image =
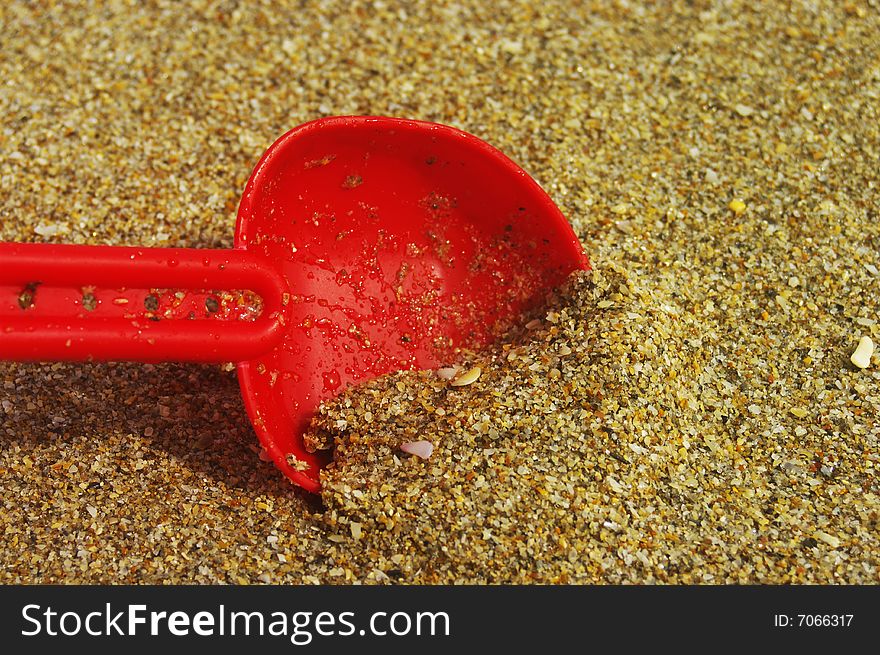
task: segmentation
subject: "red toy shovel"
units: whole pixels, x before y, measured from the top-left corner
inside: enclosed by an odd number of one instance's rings
[[[301,436],[318,404],[351,384],[400,369],[432,368],[449,362],[458,347],[477,348],[492,340],[494,326],[534,304],[575,269],[590,265],[566,219],[533,179],[499,151],[467,133],[442,125],[384,117],[332,117],[300,125],[277,140],[256,164],[240,204],[233,250],[180,249],[0,243],[0,359],[27,361],[94,361],[101,360],[235,362],[246,407],[258,437],[279,468],[295,483],[314,493],[319,490],[319,473],[329,455],[306,452]]]

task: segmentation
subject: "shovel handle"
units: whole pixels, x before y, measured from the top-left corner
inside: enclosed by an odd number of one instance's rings
[[[0,243],[0,359],[20,361],[43,361],[236,362],[251,359],[271,350],[283,338],[288,290],[286,280],[267,260],[244,250],[117,247],[44,244]]]

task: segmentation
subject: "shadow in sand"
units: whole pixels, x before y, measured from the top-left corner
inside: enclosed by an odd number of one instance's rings
[[[222,370],[218,365],[105,363],[85,364],[20,364],[2,363],[0,367],[0,377],[15,378],[15,389],[5,394],[14,398],[32,429],[16,431],[18,442],[23,446],[66,435],[82,435],[98,441],[110,434],[137,434],[153,447],[163,450],[199,474],[250,494],[263,493],[275,496],[299,495],[317,510],[320,506],[319,498],[294,487],[272,464],[259,460],[259,443],[246,414],[234,372]]]

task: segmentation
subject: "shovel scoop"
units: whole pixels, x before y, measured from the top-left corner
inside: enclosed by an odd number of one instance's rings
[[[278,468],[297,485],[318,493],[320,472],[330,455],[306,452],[302,437],[317,406],[353,384],[397,370],[434,368],[450,362],[458,348],[477,349],[493,340],[498,327],[540,301],[575,269],[589,269],[589,262],[566,219],[538,184],[502,153],[476,137],[447,126],[393,117],[329,117],[298,126],[278,139],[261,158],[243,191],[232,250],[0,243],[0,359],[26,361],[236,362],[242,395],[256,434]]]

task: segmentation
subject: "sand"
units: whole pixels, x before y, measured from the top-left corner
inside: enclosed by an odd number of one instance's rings
[[[325,407],[321,419],[337,444],[337,460],[324,476],[324,501],[294,489],[260,454],[230,366],[105,364],[0,364],[0,582],[425,583],[445,582],[878,583],[880,356],[861,369],[849,360],[863,336],[880,343],[880,9],[872,2],[719,3],[547,2],[482,3],[215,3],[79,6],[9,3],[0,8],[0,240],[201,247],[230,247],[238,199],[254,163],[275,137],[299,123],[328,114],[384,114],[438,121],[467,130],[497,146],[532,173],[568,217],[596,267],[551,298],[538,321],[514,331],[487,353],[462,354],[461,366],[482,368],[475,382],[458,388],[430,371],[380,379]],[[399,450],[416,436],[435,445],[427,461]]]

